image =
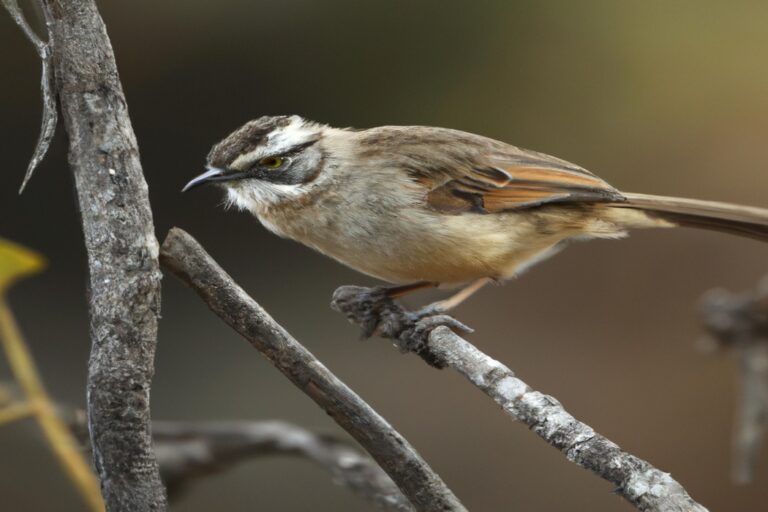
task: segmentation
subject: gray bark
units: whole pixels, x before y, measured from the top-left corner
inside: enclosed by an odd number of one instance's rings
[[[200,295],[212,311],[246,339],[292,382],[328,413],[337,423],[351,434],[388,474],[418,511],[464,511],[465,509],[445,484],[402,436],[355,393],[342,382],[261,308],[205,251],[190,235],[174,227],[163,243],[161,256],[163,268],[173,273]]]
[[[160,303],[160,278],[157,241],[154,234],[153,221],[135,137],[106,29],[93,0],[44,0],[43,4],[50,27],[56,87],[65,128],[69,138],[69,162],[74,175],[88,257],[90,322],[92,348],[88,370],[87,396],[89,423],[95,464],[107,510],[136,512],[166,509],[166,498],[151,444],[149,399],[157,334],[157,325]]]

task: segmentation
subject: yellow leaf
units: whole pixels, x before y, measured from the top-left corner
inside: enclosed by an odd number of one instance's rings
[[[37,253],[7,240],[0,238],[0,295],[4,292],[16,281],[26,276],[40,272],[45,266],[45,261],[43,257]]]

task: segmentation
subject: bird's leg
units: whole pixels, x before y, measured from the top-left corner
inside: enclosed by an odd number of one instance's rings
[[[444,313],[458,306],[494,279],[485,277],[474,281],[446,299],[435,302],[423,308],[423,311],[431,311],[435,313]]]
[[[439,283],[427,281],[420,281],[416,282],[394,287],[382,288],[388,297],[393,298],[399,298],[410,294],[421,289],[433,287],[437,287]]]
[[[485,283],[474,283],[447,300],[444,306],[443,301],[411,313],[392,300],[419,289],[437,285],[434,283],[421,282],[392,288],[368,288],[353,286],[342,286],[334,292],[331,307],[345,315],[349,321],[361,326],[363,338],[367,338],[376,333],[393,340],[402,352],[415,352],[433,366],[442,367],[441,362],[429,351],[427,342],[430,332],[437,326],[444,325],[463,332],[472,332],[470,328],[444,313],[476,291]]]

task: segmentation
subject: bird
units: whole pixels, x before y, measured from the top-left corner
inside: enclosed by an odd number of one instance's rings
[[[396,298],[424,288],[437,286],[460,289],[452,296],[436,304],[434,310],[449,311],[490,282],[499,282],[512,278],[578,240],[624,238],[631,229],[686,227],[709,229],[768,241],[768,209],[719,202],[622,192],[588,170],[567,161],[476,134],[453,129],[424,126],[383,126],[366,129],[335,128],[296,115],[264,116],[248,122],[214,145],[207,157],[206,172],[189,181],[183,192],[204,184],[217,184],[225,190],[227,204],[252,213],[268,230],[280,236],[298,241],[360,272],[391,284],[386,295]]]

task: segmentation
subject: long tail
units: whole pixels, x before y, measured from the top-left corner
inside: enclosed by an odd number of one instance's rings
[[[662,220],[678,226],[699,228],[720,231],[768,242],[768,209],[744,206],[718,202],[630,193],[622,193],[626,198],[625,202],[611,204],[612,207],[627,208],[642,211],[652,219]]]

